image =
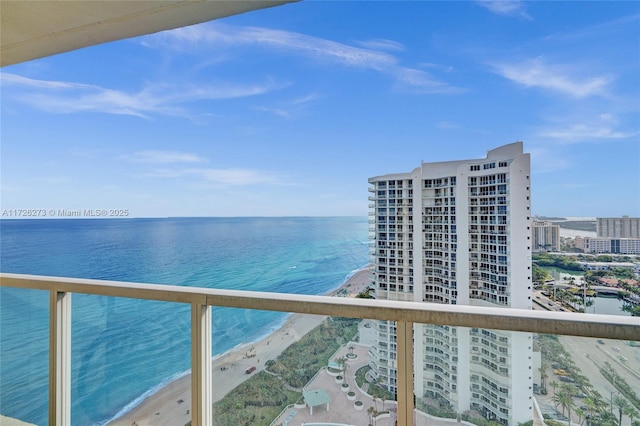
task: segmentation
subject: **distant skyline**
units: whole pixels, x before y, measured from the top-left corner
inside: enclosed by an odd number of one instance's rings
[[[368,177],[414,169],[424,162],[482,158],[491,149],[520,139],[531,156],[533,215],[607,217],[640,216],[640,2],[535,2],[503,1],[417,2],[354,2],[304,1],[151,35],[101,45],[1,68],[0,200],[2,209],[74,210],[79,209],[127,209],[130,217],[201,216],[365,216],[368,211]]]

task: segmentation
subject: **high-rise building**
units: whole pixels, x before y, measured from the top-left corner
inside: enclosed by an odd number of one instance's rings
[[[490,150],[484,159],[426,163],[408,173],[389,174],[370,178],[371,256],[376,298],[432,303],[531,309],[531,264],[530,155],[523,152],[522,141]],[[429,403],[447,406],[458,413],[474,410],[489,418],[507,425],[515,425],[532,419],[532,334],[473,328],[461,328],[433,325],[415,325],[414,334],[415,395]],[[371,351],[373,356],[372,366],[379,384],[396,393],[396,352],[394,322],[379,322],[378,339]]]
[[[640,238],[640,218],[634,218],[627,216],[621,216],[623,217],[611,218],[597,218],[597,237],[610,238]]]
[[[560,226],[548,221],[533,221],[531,225],[532,227],[532,250],[535,252],[541,252],[560,251]]]

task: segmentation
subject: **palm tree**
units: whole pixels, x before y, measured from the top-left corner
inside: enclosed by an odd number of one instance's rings
[[[633,426],[634,424],[634,420],[640,416],[640,413],[630,404],[625,411],[624,415],[625,414],[629,417],[631,425]]]
[[[541,391],[547,392],[546,391],[546,380],[548,377],[547,373],[546,375],[547,365],[544,363],[542,363],[540,368],[539,369],[541,376]]]
[[[613,400],[613,404],[618,408],[619,415],[618,422],[618,426],[621,426],[622,419],[623,413],[627,413],[626,412],[630,406],[629,402],[622,396],[621,395],[617,395]]]
[[[571,389],[567,386],[561,386],[561,390],[556,393],[552,399],[555,404],[556,402],[556,408],[559,404],[562,408],[562,412],[564,416],[565,410],[567,410],[567,414],[569,425],[571,421],[571,411],[575,406],[572,395]]]
[[[556,413],[558,411],[558,407],[563,405],[564,395],[561,391],[557,393],[554,389],[554,396],[552,397],[552,401],[553,403],[554,401]],[[564,413],[564,406],[563,408],[563,415]]]
[[[565,406],[567,409],[568,425],[570,426],[571,424],[571,410],[576,407],[572,396],[569,392],[568,397]]]
[[[373,425],[373,421],[375,409],[371,406],[367,409],[367,413],[369,417],[369,425]]]
[[[580,426],[583,424],[585,413],[586,415],[585,410],[584,410],[580,408],[576,408],[574,411],[577,416],[578,414],[578,422]]]
[[[576,386],[580,388],[580,390],[585,390],[590,387],[590,385],[589,381],[586,377],[581,374],[574,374],[573,378],[574,378]]]
[[[355,349],[356,348],[352,345],[351,344],[348,348],[350,355],[353,355],[353,352]]]
[[[588,397],[584,399],[584,404],[586,408],[587,414],[588,414],[590,418],[594,418],[596,414],[600,413],[599,412],[599,408],[598,410],[599,405],[595,400],[595,399],[591,397]],[[587,424],[589,423],[588,421]]]
[[[377,408],[377,402],[378,396],[375,392],[374,394],[373,392],[372,397],[374,404],[376,413],[378,411]]]

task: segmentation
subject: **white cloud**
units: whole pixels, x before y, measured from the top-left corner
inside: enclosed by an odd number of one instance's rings
[[[494,65],[496,72],[502,76],[514,82],[527,87],[533,87],[540,88],[568,95],[577,98],[585,98],[595,96],[608,96],[608,90],[611,82],[611,78],[607,76],[603,76],[583,77],[579,76],[577,71],[572,71],[571,67],[558,65],[550,65],[545,63],[540,57],[532,60],[521,63],[513,64],[500,64]]]
[[[573,39],[577,38],[592,37],[594,36],[602,37],[603,33],[607,33],[612,31],[616,32],[621,30],[627,25],[634,25],[636,28],[640,19],[640,14],[634,14],[632,15],[624,16],[583,28],[579,29],[571,29],[566,32],[562,32],[549,35],[544,39],[551,40]]]
[[[152,114],[171,115],[187,115],[178,105],[203,100],[215,100],[239,98],[260,95],[283,88],[287,84],[278,84],[269,80],[263,83],[242,85],[225,82],[201,84],[151,84],[139,91],[129,93],[119,90],[71,82],[38,80],[12,74],[2,73],[2,81],[7,84],[20,87],[22,91],[12,94],[16,99],[42,110],[53,113],[98,112],[146,117]]]
[[[285,118],[290,118],[292,114],[290,111],[280,108],[269,107],[261,106],[257,106],[253,108],[253,109],[257,111],[266,112]]]
[[[258,27],[239,27],[217,23],[208,23],[164,32],[156,35],[149,36],[149,40],[158,41],[162,44],[167,44],[181,51],[186,43],[197,45],[201,43],[212,46],[221,47],[243,45],[260,45],[296,52],[319,59],[329,59],[347,66],[380,70],[396,64],[396,59],[392,56],[385,53],[372,50],[358,48],[335,42],[299,33]],[[145,42],[150,46],[154,43]]]
[[[440,121],[435,124],[435,127],[446,130],[455,129],[459,127],[456,123],[449,121]]]
[[[425,62],[420,64],[421,67],[438,69],[439,70],[448,73],[453,72],[455,69],[451,66],[444,65],[432,63]]]
[[[199,176],[208,181],[224,185],[243,186],[261,184],[280,184],[280,180],[276,176],[271,173],[248,169],[234,168],[219,169],[211,168],[203,168],[199,169],[186,169],[185,173]]]
[[[372,70],[389,75],[396,80],[396,86],[401,85],[407,90],[414,88],[416,93],[457,93],[459,89],[432,77],[428,73],[399,65],[398,58],[382,50],[399,50],[405,46],[389,40],[375,40],[368,42],[358,42],[368,44],[368,48],[362,48],[299,33],[258,27],[239,27],[213,22],[205,24],[168,31],[147,37],[143,43],[152,48],[155,44],[182,52],[191,48],[201,48],[222,49],[226,47],[236,47],[241,45],[261,46],[305,56],[320,62],[334,63],[347,67]]]
[[[0,186],[0,192],[8,192],[6,193],[12,192],[16,193],[21,192],[21,187],[12,185],[8,185],[5,183],[1,183]]]
[[[636,131],[632,132],[616,130],[613,126],[603,123],[587,124],[579,123],[557,128],[544,130],[539,133],[539,136],[558,140],[567,143],[579,143],[600,140],[607,140],[626,139],[637,136],[640,132]]]
[[[566,144],[587,143],[626,139],[637,137],[640,133],[636,125],[632,128],[625,128],[620,119],[616,114],[607,112],[603,113],[586,115],[578,118],[574,117],[568,118],[560,121],[556,118],[556,124],[539,130],[537,136]]]
[[[550,173],[568,169],[570,166],[566,156],[560,155],[557,149],[550,149],[543,147],[532,147],[527,149],[531,156],[531,167],[534,174]]]
[[[154,178],[166,178],[170,179],[183,177],[185,175],[184,171],[180,170],[156,169],[147,171],[136,175],[138,176]]]
[[[287,118],[291,118],[301,111],[302,111],[311,103],[321,97],[315,93],[312,93],[307,95],[301,96],[288,101],[279,102],[277,106],[266,106],[262,105],[253,107],[254,110],[258,111],[271,113],[280,117]]]
[[[449,85],[449,84],[435,80],[426,72],[420,70],[405,68],[397,70],[396,76],[397,80],[396,89],[401,91],[424,94],[435,93],[443,94],[460,93],[466,91],[464,89]]]
[[[150,150],[146,151],[140,151],[121,157],[124,159],[132,162],[153,163],[165,164],[170,163],[182,163],[205,162],[207,160],[194,154],[176,151],[159,151]]]
[[[395,41],[384,39],[371,39],[373,40],[360,41],[356,41],[357,44],[364,47],[368,49],[376,50],[397,51],[405,51],[405,46],[401,43]]]
[[[308,103],[316,100],[320,98],[320,96],[316,93],[313,93],[293,99],[292,102],[293,105],[300,105]]]
[[[42,176],[35,179],[39,182],[50,184],[58,185],[59,184],[66,184],[71,182],[71,178],[66,176]]]
[[[169,179],[184,178],[193,177],[198,178],[202,181],[222,186],[239,186],[262,185],[282,185],[287,186],[291,185],[287,181],[276,174],[271,172],[242,168],[183,168],[179,169],[156,169],[145,172],[138,175],[143,177]]]
[[[531,16],[526,13],[525,5],[522,1],[516,0],[478,0],[477,3],[487,9],[492,13],[503,16],[514,16],[532,20]]]
[[[58,89],[62,90],[71,89],[99,89],[98,86],[76,83],[58,81],[40,80],[33,79],[10,73],[0,73],[0,82],[4,85],[11,85],[24,86],[45,89]]]

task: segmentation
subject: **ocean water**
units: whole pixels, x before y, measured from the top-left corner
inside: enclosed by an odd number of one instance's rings
[[[367,218],[196,218],[89,220],[0,220],[0,270],[4,272],[218,288],[305,294],[323,294],[341,285],[349,275],[368,262]],[[188,371],[190,364],[190,308],[186,305],[74,294],[72,301],[72,424],[102,424],[130,409],[144,397]],[[48,293],[35,290],[0,288],[0,413],[40,425],[47,424],[48,338]],[[213,310],[213,353],[220,354],[242,343],[254,341],[276,329],[285,321],[287,314],[222,308]]]

